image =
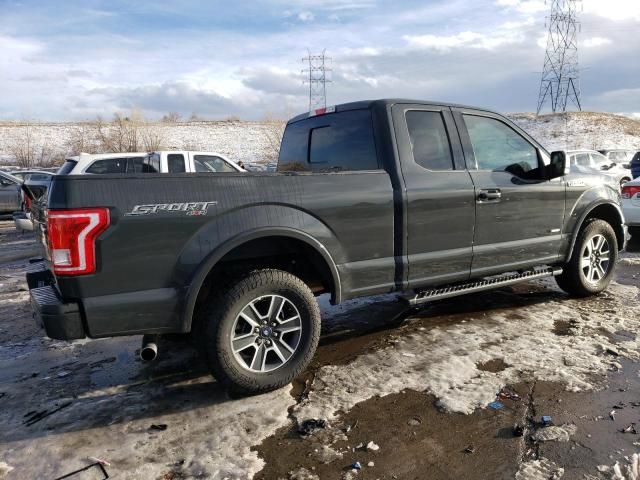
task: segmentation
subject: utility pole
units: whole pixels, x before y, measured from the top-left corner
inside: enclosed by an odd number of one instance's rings
[[[577,18],[578,6],[582,0],[551,0],[551,11],[544,64],[539,93],[537,112],[538,116],[545,104],[550,101],[552,113],[566,112],[569,100],[581,111],[581,96],[578,57],[578,35],[580,28],[580,23]]]
[[[308,68],[302,70],[302,73],[309,76],[302,81],[309,84],[309,111],[326,108],[326,84],[332,81],[327,78],[327,73],[333,70],[326,67],[326,63],[332,60],[326,56],[326,48],[322,53],[313,55],[308,50],[308,56],[302,59],[303,62],[308,63]]]

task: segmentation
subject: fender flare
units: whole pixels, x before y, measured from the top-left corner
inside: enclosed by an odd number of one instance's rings
[[[576,224],[577,226],[571,236],[570,247],[566,259],[568,261],[570,260],[574,250],[578,235],[582,228],[586,220],[593,211],[600,206],[607,205],[615,208],[620,221],[620,225],[612,225],[618,239],[619,241],[620,233],[622,234],[623,242],[621,246],[619,245],[620,249],[624,248],[624,239],[625,235],[624,226],[624,215],[620,206],[614,202],[606,201],[597,201],[588,206],[582,214]]]
[[[305,232],[287,227],[276,228],[267,227],[254,229],[232,237],[220,245],[205,258],[198,267],[189,285],[186,289],[184,305],[181,324],[183,333],[191,330],[192,319],[198,294],[207,276],[214,266],[229,252],[247,242],[261,238],[276,237],[286,237],[302,241],[321,255],[330,271],[333,285],[332,303],[337,304],[341,302],[342,294],[342,287],[338,269],[330,253],[323,244]]]

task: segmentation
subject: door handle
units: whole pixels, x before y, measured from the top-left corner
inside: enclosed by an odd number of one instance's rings
[[[492,202],[500,202],[502,195],[500,189],[483,189],[478,192],[477,199],[477,203]]]

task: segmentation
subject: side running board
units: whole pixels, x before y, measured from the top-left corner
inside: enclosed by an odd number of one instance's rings
[[[559,267],[548,267],[544,268],[537,268],[525,271],[497,276],[488,278],[474,282],[453,285],[445,287],[417,292],[414,296],[405,296],[401,297],[404,301],[413,306],[418,305],[432,301],[454,297],[470,293],[478,292],[515,284],[526,281],[560,275],[563,270]]]

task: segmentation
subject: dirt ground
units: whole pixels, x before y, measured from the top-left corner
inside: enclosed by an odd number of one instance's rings
[[[418,310],[407,310],[392,296],[383,296],[334,307],[321,297],[324,329],[320,347],[312,366],[288,389],[248,399],[235,399],[220,390],[188,343],[164,341],[158,361],[147,365],[136,358],[140,337],[66,343],[46,339],[32,321],[24,279],[25,258],[33,254],[33,237],[14,232],[10,222],[0,222],[0,467],[0,479],[58,478],[82,468],[89,468],[67,478],[75,479],[113,478],[136,479],[226,478],[231,479],[470,479],[631,478],[633,454],[640,451],[640,435],[633,431],[636,422],[640,433],[640,345],[636,340],[636,329],[620,329],[619,325],[635,326],[640,272],[640,242],[633,241],[619,266],[615,288],[603,296],[571,301],[549,282],[534,282],[492,292],[440,302]],[[595,388],[577,388],[560,366],[541,377],[507,354],[476,363],[478,373],[459,393],[472,396],[474,385],[480,390],[493,381],[504,394],[496,410],[484,404],[467,415],[446,407],[445,394],[427,384],[429,366],[424,366],[425,388],[398,388],[383,396],[362,393],[374,379],[368,370],[355,368],[359,361],[393,350],[402,339],[441,334],[474,325],[491,332],[497,317],[506,318],[531,341],[525,349],[536,343],[535,334],[524,328],[530,316],[550,316],[548,334],[567,345],[563,362],[579,373],[582,382]],[[297,432],[299,409],[317,405],[328,394],[336,394],[336,414],[324,426],[303,437]],[[416,367],[388,364],[392,376],[413,387]],[[351,367],[344,391],[331,391],[330,376],[341,376]],[[602,359],[602,364],[583,362],[580,352],[583,348]],[[560,304],[576,310],[576,316],[553,316]],[[363,399],[344,410],[340,408],[350,396]],[[459,361],[466,352],[451,353],[451,364]],[[500,351],[502,339],[486,348]],[[620,477],[613,468],[618,461]]]

